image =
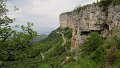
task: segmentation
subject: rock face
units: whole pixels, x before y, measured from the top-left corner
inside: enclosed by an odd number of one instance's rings
[[[59,16],[60,22],[60,27],[64,29],[64,28],[69,27],[69,28],[73,28],[73,20],[74,22],[73,17],[71,12],[65,12],[67,13],[63,13]]]
[[[62,13],[60,16],[60,26],[62,29],[68,27],[73,29],[72,42],[71,40],[72,45],[71,43],[71,49],[72,51],[78,48],[79,46],[79,45],[83,44],[86,38],[87,36],[88,38],[89,33],[93,32],[97,32],[101,34],[104,37],[106,37],[110,35],[113,28],[120,28],[120,5],[113,6],[113,5],[108,6],[106,11],[103,11],[103,8],[98,6],[97,4],[93,4],[85,6],[84,5],[81,9],[77,9],[71,12]],[[80,11],[77,11],[78,10]]]

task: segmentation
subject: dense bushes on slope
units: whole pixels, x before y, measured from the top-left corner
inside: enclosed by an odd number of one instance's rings
[[[65,36],[67,39],[67,42],[65,46],[61,46],[63,42],[63,40],[61,34],[56,33],[59,31],[60,32],[61,30],[59,29],[58,29],[54,31],[45,39],[36,44],[32,47],[25,50],[22,52],[25,52],[28,57],[24,58],[21,58],[21,60],[15,61],[14,61],[11,63],[7,62],[6,64],[5,62],[5,66],[9,65],[11,68],[15,68],[19,66],[23,68],[31,68],[35,67],[42,68],[40,67],[50,68],[54,67],[55,68],[74,68],[87,68],[85,67],[94,68],[105,68],[107,66],[110,66],[114,68],[119,68],[120,60],[119,62],[120,56],[119,51],[120,53],[119,46],[119,38],[118,36],[114,36],[108,39],[106,39],[102,38],[99,34],[95,32],[96,33],[91,33],[87,40],[86,39],[86,43],[82,46],[82,50],[78,52],[75,53],[77,54],[72,54],[72,52],[70,52],[70,38],[68,41],[68,39],[70,35],[65,32],[68,32],[69,34],[70,30],[68,29],[62,30],[64,34],[66,34],[67,35]],[[75,60],[75,56],[79,57],[78,58],[78,60]],[[71,58],[65,62],[66,61],[66,57],[67,57]],[[110,63],[107,65],[106,62]],[[61,63],[66,62],[63,64]],[[116,48],[114,47],[115,45],[116,47]],[[27,51],[27,52],[24,51],[28,50]],[[22,54],[24,53],[19,53]],[[20,64],[23,63],[25,64]],[[66,36],[69,35],[67,37]],[[44,59],[43,57],[44,55]]]
[[[48,68],[53,67],[59,67],[59,66],[62,62],[68,53],[67,50],[69,51],[70,49],[70,41],[71,43],[70,38],[71,30],[69,29],[62,30],[63,34],[65,34],[65,39],[66,37],[67,41],[65,45],[66,46],[62,46],[63,40],[61,34],[56,33],[59,32],[61,32],[61,30],[59,27],[58,29],[52,32],[48,35],[48,37],[43,40],[40,41],[40,42],[33,45],[29,47],[23,49],[19,51],[15,52],[14,59],[17,59],[17,61],[8,61],[4,62],[3,68],[4,67],[11,68],[15,68],[19,66],[19,67],[23,68],[27,68],[40,67],[40,68],[43,67],[47,68],[50,67]]]
[[[103,44],[103,40],[101,36],[100,37],[98,33],[91,33],[90,36],[86,41],[82,50],[83,50],[84,53],[89,55],[90,53],[96,51],[96,50],[99,46]]]
[[[85,59],[87,58],[88,60],[92,60],[96,65],[98,68],[100,67],[101,68],[105,68],[105,67],[109,68],[110,67],[115,68],[119,68],[119,62],[120,64],[119,58],[120,60],[120,53],[119,55],[120,51],[119,47],[120,45],[120,39],[119,41],[120,37],[118,29],[115,33],[114,29],[113,32],[111,36],[109,38],[105,39],[101,37],[100,36],[99,34],[95,33],[90,34],[90,36],[87,40],[86,42],[82,47],[82,53],[81,57],[85,58]]]
[[[74,68],[72,67],[77,68],[107,68],[105,67],[110,68],[110,67],[114,68],[118,68],[120,67],[119,63],[120,65],[120,60],[119,62],[120,56],[120,48],[119,50],[120,43],[119,45],[120,41],[119,39],[120,39],[118,32],[119,34],[118,30],[116,34],[116,32],[112,32],[115,34],[112,34],[112,36],[106,39],[102,38],[99,34],[95,32],[90,34],[90,35],[87,39],[85,43],[85,44],[82,45],[81,50],[82,51],[77,52],[77,55],[74,55],[73,58],[76,56],[78,57],[78,60],[76,61],[70,61],[70,62],[63,65],[63,68]]]
[[[63,68],[95,68],[96,66],[95,62],[89,59],[83,58],[78,58],[80,59],[76,62],[72,61],[74,62],[70,62],[64,65]]]
[[[117,37],[115,36],[105,40],[97,33],[91,33],[85,44],[82,46],[82,50],[76,53],[77,54],[72,54],[70,51],[70,40],[67,40],[67,42],[65,46],[61,46],[61,42],[62,44],[63,42],[61,34],[55,33],[62,30],[58,29],[54,31],[53,31],[47,38],[42,41],[41,41],[30,48],[26,48],[23,52],[26,52],[24,53],[20,52],[19,54],[27,54],[25,55],[30,57],[19,58],[21,59],[17,61],[13,61],[5,62],[4,67],[13,68],[19,67],[24,68],[31,68],[35,67],[39,68],[43,67],[44,68],[53,68],[51,67],[58,68],[76,68],[102,68],[106,67],[106,62],[109,62],[110,65],[108,66],[112,66],[114,68],[119,68],[120,60],[119,62],[120,56],[119,51],[120,53],[119,46],[119,37]],[[62,32],[66,35],[65,37],[68,39],[70,35],[68,34],[68,38],[66,31],[67,32],[69,33],[69,29],[67,29]],[[68,61],[64,64],[62,64],[66,59],[66,57],[70,57],[69,61]],[[78,60],[75,60],[74,57],[77,56],[78,58]],[[44,58],[43,58],[41,54],[43,54]],[[109,50],[111,52],[106,52]],[[112,47],[115,46],[116,46],[116,48]],[[114,51],[111,50],[115,49],[114,50]]]
[[[12,19],[10,19],[6,16],[2,18],[0,18],[0,60],[0,66],[3,68],[106,68],[112,67],[115,68],[120,68],[120,38],[119,31],[116,31],[119,33],[113,32],[113,37],[106,38],[108,39],[103,39],[99,34],[95,32],[90,34],[90,37],[88,37],[85,43],[81,48],[80,51],[72,52],[70,50],[72,33],[72,29],[67,28],[63,29],[61,29],[59,28],[49,34],[48,37],[41,41],[37,43],[32,43],[33,38],[36,36],[36,32],[31,29],[32,24],[28,23],[28,26],[26,27],[22,26],[21,29],[23,29],[23,32],[18,32],[14,30],[10,29],[12,28],[7,25],[11,23],[12,23]],[[117,5],[120,4],[120,1],[118,0],[102,0],[101,2],[100,0],[100,5],[106,8],[111,4]],[[1,0],[0,3],[0,15],[7,11],[3,6],[5,6],[5,5]],[[81,11],[79,10],[85,9],[87,6],[82,7],[78,8],[74,11],[79,12]],[[62,44],[65,41],[63,41],[62,34],[65,36],[66,42],[63,47]],[[4,26],[1,26],[2,25]]]

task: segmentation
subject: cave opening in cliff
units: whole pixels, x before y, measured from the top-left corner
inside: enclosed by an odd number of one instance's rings
[[[102,34],[105,36],[108,36],[109,34],[109,25],[105,24],[103,26],[103,30]]]
[[[98,32],[96,33],[101,34],[101,30],[91,30],[90,33],[94,32]]]
[[[104,29],[108,29],[109,31],[109,26],[106,24],[104,24],[103,27]]]
[[[81,35],[87,35],[91,32],[87,31],[83,31],[82,33],[81,31]]]

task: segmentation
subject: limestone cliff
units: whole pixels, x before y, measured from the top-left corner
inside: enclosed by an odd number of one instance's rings
[[[70,12],[62,13],[60,16],[60,26],[61,28],[65,28],[68,27],[73,29],[72,41],[70,42],[72,43],[71,46],[71,50],[77,49],[81,43],[82,44],[83,44],[85,39],[86,39],[87,36],[88,38],[89,33],[94,32],[98,32],[104,37],[106,37],[110,35],[113,28],[120,28],[120,5],[114,5],[116,6],[111,5],[110,4],[104,12],[103,7],[98,6],[100,5],[95,4],[91,4],[89,5],[88,5],[81,7],[80,8]]]
[[[73,17],[71,12],[65,12],[67,13],[63,13],[59,16],[60,22],[60,27],[63,28],[70,27],[68,28],[73,28],[73,22],[74,22],[72,17]]]

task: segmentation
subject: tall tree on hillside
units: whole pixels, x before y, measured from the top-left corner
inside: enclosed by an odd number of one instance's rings
[[[33,25],[32,23],[28,23],[27,27],[26,25],[25,27],[24,25],[19,28],[23,30],[20,32],[17,31],[12,29],[13,28],[9,25],[12,23],[13,23],[13,19],[10,19],[7,15],[6,13],[9,11],[6,9],[6,0],[0,0],[0,60],[11,60],[15,59],[13,57],[13,55],[17,54],[15,52],[25,49],[25,47],[29,46],[27,45],[32,45],[32,42],[33,38],[38,34],[31,28]]]
[[[6,0],[0,0],[0,41],[4,42],[8,39],[12,32],[11,30],[12,30],[10,26],[8,25],[13,22],[13,20],[9,18],[6,14],[6,13],[8,10],[6,8],[6,3],[5,5]]]

